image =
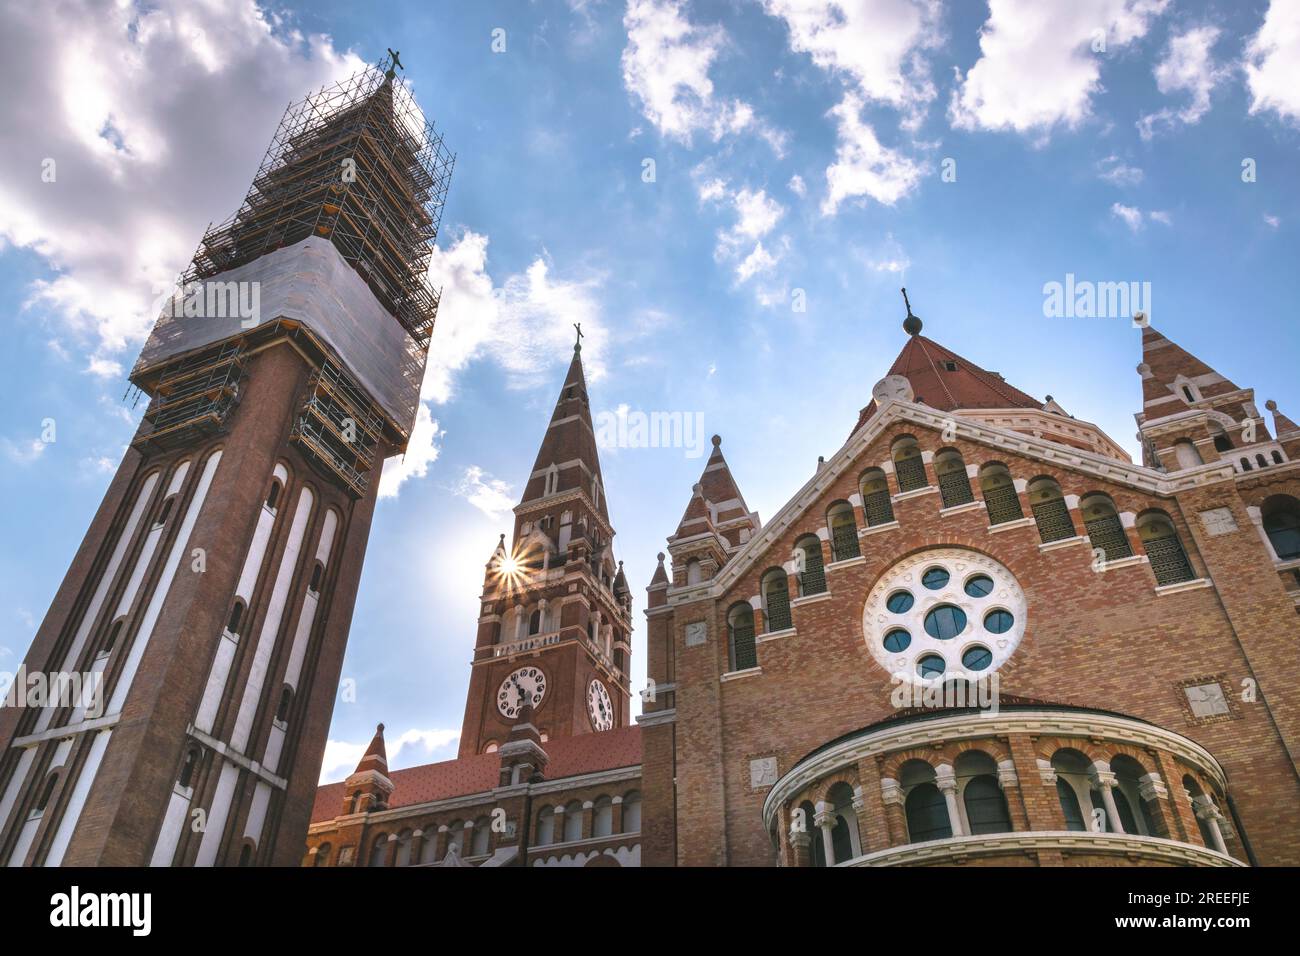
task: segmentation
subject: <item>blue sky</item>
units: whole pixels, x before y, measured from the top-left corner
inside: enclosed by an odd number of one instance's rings
[[[1002,0],[991,4],[904,0],[808,3],[797,0],[574,0],[258,6],[245,0],[115,6],[70,0],[0,12],[0,61],[7,92],[0,110],[0,310],[7,331],[1,415],[0,671],[17,666],[139,419],[121,399],[158,290],[187,263],[204,225],[235,210],[286,103],[398,47],[418,99],[459,157],[430,278],[445,290],[416,439],[384,479],[344,668],[358,699],[336,705],[325,777],[344,776],[381,719],[396,767],[452,756],[463,710],[483,567],[523,486],[570,354],[573,321],[583,322],[593,408],[698,413],[723,447],[749,504],[768,519],[843,440],[904,341],[899,285],[906,284],[928,335],[1040,398],[1047,394],[1136,453],[1138,334],[1124,318],[1045,318],[1043,284],[1065,279],[1151,282],[1153,323],[1226,374],[1296,416],[1297,149],[1300,145],[1300,4],[1279,0],[1213,4],[1155,0]],[[685,449],[606,448],[602,459],[617,548],[636,594],[635,682],[644,683],[643,590],[704,462]]]

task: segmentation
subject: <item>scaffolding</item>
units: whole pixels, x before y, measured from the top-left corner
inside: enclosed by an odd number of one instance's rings
[[[183,282],[202,281],[272,251],[313,236],[328,238],[367,284],[379,302],[414,339],[421,353],[427,351],[438,305],[438,295],[425,280],[455,160],[416,103],[406,83],[396,78],[390,61],[368,68],[287,108],[244,202],[232,218],[206,231]]]
[[[195,435],[210,434],[221,428],[229,414],[238,403],[246,356],[242,341],[228,341],[200,352],[171,366],[160,379],[154,390],[154,395],[143,417],[150,427],[137,435],[131,444],[138,449],[151,445],[166,449],[185,444]]]
[[[383,422],[364,392],[344,371],[332,362],[326,360],[309,380],[307,392],[290,435],[290,440],[299,446],[313,464],[338,480],[356,496],[363,497],[368,489],[370,472],[374,467],[383,429]]]

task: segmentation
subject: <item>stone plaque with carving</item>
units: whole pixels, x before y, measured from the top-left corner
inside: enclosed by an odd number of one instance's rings
[[[707,639],[707,623],[703,621],[695,621],[687,624],[685,628],[685,645],[689,647],[703,645]]]
[[[1184,688],[1193,715],[1198,718],[1230,714],[1230,708],[1221,685],[1217,682],[1189,685]]]
[[[1214,536],[1219,536],[1238,531],[1238,526],[1230,508],[1216,508],[1200,512],[1200,517],[1207,534]]]
[[[775,755],[766,757],[756,758],[750,760],[751,789],[759,789],[772,786],[777,781],[777,761]]]

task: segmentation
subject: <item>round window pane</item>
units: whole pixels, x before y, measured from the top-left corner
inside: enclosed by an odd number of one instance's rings
[[[993,610],[984,618],[984,626],[990,633],[999,634],[1007,632],[1013,626],[1014,620],[1013,616],[1010,612],[1003,610]]]
[[[967,621],[965,613],[958,607],[946,604],[937,606],[927,613],[924,622],[925,631],[932,637],[941,640],[947,640],[954,637],[965,629]]]
[[[967,670],[974,671],[984,670],[991,665],[993,657],[991,651],[983,647],[976,646],[968,649],[962,654],[962,663]]]
[[[974,576],[967,580],[964,588],[967,595],[976,598],[984,597],[991,593],[994,587],[994,582],[989,576],[980,574]]]
[[[911,641],[910,635],[906,630],[896,629],[887,633],[883,640],[884,647],[891,652],[900,652],[906,649],[910,645]]]
[[[923,678],[932,678],[942,675],[946,668],[945,662],[941,656],[934,654],[929,654],[920,658],[917,663],[917,672]]]
[[[926,588],[933,590],[939,589],[945,586],[949,580],[949,573],[944,569],[940,567],[935,567],[927,570],[922,577],[922,582]]]
[[[903,613],[911,609],[914,603],[914,597],[909,591],[896,591],[889,596],[886,603],[888,610],[894,613]]]

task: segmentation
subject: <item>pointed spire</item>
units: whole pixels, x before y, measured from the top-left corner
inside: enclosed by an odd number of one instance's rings
[[[359,762],[354,773],[362,773],[372,770],[387,776],[387,764],[385,743],[383,735],[384,729],[384,724],[379,722],[375,733],[365,753]]]
[[[1142,330],[1142,361],[1138,371],[1142,375],[1144,410],[1147,418],[1156,419],[1185,407],[1189,390],[1191,395],[1209,399],[1217,394],[1238,390],[1237,385],[1221,375],[1214,369],[1166,337],[1148,323]]]
[[[534,501],[555,493],[567,491],[580,487],[595,504],[596,511],[608,522],[608,518],[598,452],[581,354],[581,341],[579,337],[549,424],[543,439],[521,502]]]
[[[662,551],[657,554],[657,567],[652,578],[651,586],[667,584],[669,580],[665,567],[665,555]]]
[[[706,464],[700,479],[692,488],[692,497],[680,522],[675,537],[681,537],[716,529],[716,525],[746,519],[751,532],[759,528],[757,516],[749,511],[722,452],[720,435],[713,435],[712,440],[713,450]],[[727,537],[731,544],[737,544],[740,524],[733,529],[729,528]]]
[[[1266,409],[1272,413],[1274,425],[1274,433],[1280,441],[1291,438],[1300,437],[1300,428],[1279,409],[1276,401],[1270,399],[1265,402]]]

